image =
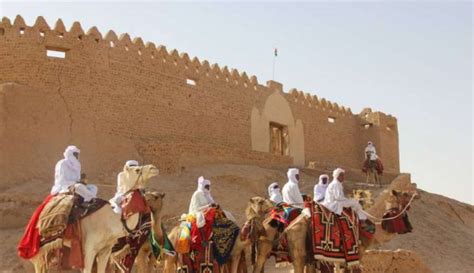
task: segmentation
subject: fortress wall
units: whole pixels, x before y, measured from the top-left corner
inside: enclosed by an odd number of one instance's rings
[[[250,131],[252,107],[262,108],[268,96],[275,91],[270,84],[266,86],[259,84],[255,76],[202,61],[152,43],[144,43],[140,38],[132,39],[126,34],[119,37],[111,30],[104,36],[94,27],[85,32],[76,21],[68,31],[60,19],[52,29],[40,16],[31,28],[18,16],[13,23],[3,17],[0,27],[0,104],[0,149],[2,153],[0,160],[0,173],[13,179],[51,178],[54,164],[60,157],[65,146],[72,143],[80,146],[84,169],[93,177],[120,170],[124,160],[135,158],[156,164],[164,171],[174,172],[188,166],[212,163],[232,163],[268,166],[287,166],[292,164],[292,158],[252,151]],[[361,146],[360,118],[352,114],[350,109],[293,90],[286,96],[295,117],[303,122],[305,155],[306,162],[317,161],[329,166],[336,165],[352,168],[360,168],[363,146]],[[398,141],[384,135],[374,143],[387,146],[378,148],[390,159],[398,162]],[[66,59],[46,57],[46,49],[65,51]],[[15,159],[15,170],[7,172],[11,159]],[[327,115],[336,117],[336,123],[328,124]],[[30,153],[32,159],[25,159],[25,153]],[[187,84],[188,79],[193,80],[195,84]]]

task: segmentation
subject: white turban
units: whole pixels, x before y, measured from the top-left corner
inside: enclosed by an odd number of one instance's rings
[[[329,181],[326,182],[326,184],[323,184],[323,178],[325,178],[328,180],[329,180],[329,176],[327,174],[323,174],[319,176],[319,182],[315,185],[314,190],[314,201],[317,202],[324,199],[327,187],[328,187],[329,183]]]
[[[74,155],[74,153],[80,153],[80,151],[76,146],[72,145],[69,145],[65,150],[63,154],[64,156],[65,161],[67,162],[68,166],[72,168],[72,169],[80,174],[81,169],[81,165],[79,161]]]
[[[126,161],[125,165],[126,167],[139,166],[139,165],[138,161],[134,160],[130,160]]]
[[[334,170],[333,173],[333,180],[337,180],[337,179],[341,173],[345,173],[345,169],[344,171],[342,168],[338,168]]]
[[[272,183],[268,186],[268,193],[270,200],[276,203],[280,203],[283,202],[282,194],[281,194],[278,183],[276,182]]]
[[[296,175],[299,174],[299,170],[296,168],[292,168],[288,169],[287,175],[289,182],[292,182],[298,184],[298,180],[296,179]]]
[[[206,198],[210,203],[214,203],[214,201],[210,193],[210,190],[206,189],[205,186],[211,185],[211,182],[203,177],[204,176],[200,176],[198,179],[198,186],[197,190],[202,192],[204,193]]]

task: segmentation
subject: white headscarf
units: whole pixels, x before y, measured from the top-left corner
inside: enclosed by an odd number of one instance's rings
[[[268,187],[268,193],[270,200],[278,204],[279,203],[283,202],[282,194],[281,194],[279,186],[277,182],[273,182],[275,183],[271,183]],[[275,188],[276,187],[278,188]]]
[[[125,165],[126,167],[139,166],[139,165],[138,161],[134,160],[130,160],[126,161]]]
[[[72,169],[80,174],[81,169],[81,165],[79,161],[73,154],[77,152],[78,153],[80,153],[80,151],[76,146],[72,145],[69,145],[65,150],[63,154],[64,156],[65,161],[71,169]]]
[[[210,204],[211,203],[215,203],[214,200],[211,195],[209,190],[206,189],[205,186],[209,185],[210,187],[211,183],[209,180],[204,179],[204,177],[202,176],[198,178],[198,186],[197,191],[200,191],[204,193],[204,195]]]
[[[327,174],[323,174],[319,176],[319,182],[315,185],[314,190],[314,196],[313,200],[316,202],[322,201],[324,199],[327,188],[329,184],[329,177]],[[327,180],[326,184],[323,183],[323,178],[326,178]]]
[[[299,174],[299,170],[296,168],[290,168],[287,173],[288,181],[293,183],[298,184],[298,180],[296,179],[296,175]]]
[[[344,171],[342,168],[338,168],[334,170],[333,173],[333,181],[335,181],[336,180],[340,182],[341,181],[337,180],[338,177],[341,173],[345,173],[345,169]]]

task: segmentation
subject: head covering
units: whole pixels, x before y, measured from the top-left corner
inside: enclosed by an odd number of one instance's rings
[[[198,179],[198,186],[197,191],[199,191],[203,192],[206,198],[210,203],[214,203],[214,201],[210,193],[210,190],[206,189],[205,186],[209,185],[210,187],[211,183],[211,182],[203,177],[204,176],[200,176]]]
[[[334,180],[340,181],[338,180],[337,179],[338,177],[341,173],[345,173],[345,169],[344,171],[342,168],[338,168],[334,170],[333,173],[333,181],[336,181]]]
[[[288,169],[287,175],[289,182],[292,182],[298,184],[298,180],[296,179],[296,175],[299,174],[299,170],[296,168],[292,168]]]
[[[276,203],[280,203],[283,202],[282,194],[281,194],[279,186],[277,182],[273,182],[275,183],[271,183],[268,187],[268,193],[270,200]]]
[[[326,184],[323,183],[323,178],[327,178],[328,181],[329,179],[329,177],[327,174],[323,174],[319,176],[319,182],[315,185],[314,190],[314,200],[315,202],[319,202],[323,200],[325,196],[326,190],[329,184],[329,180]]]
[[[126,161],[125,165],[126,167],[139,166],[139,165],[138,161],[134,160],[130,160]]]
[[[76,146],[72,145],[69,145],[65,150],[63,154],[64,156],[64,158],[69,167],[70,167],[75,171],[80,173],[81,169],[81,165],[79,161],[74,155],[74,153],[80,153],[80,151]]]
[[[371,146],[374,144],[370,141],[368,141],[368,145]]]

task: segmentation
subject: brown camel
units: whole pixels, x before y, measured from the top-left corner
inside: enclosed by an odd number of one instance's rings
[[[91,273],[94,262],[97,261],[97,273],[105,273],[106,268],[112,248],[118,238],[128,235],[122,224],[120,215],[114,213],[110,206],[105,206],[81,220],[82,240],[84,259],[84,266],[83,273]],[[36,273],[43,273],[47,272],[47,256],[50,251],[60,248],[64,245],[68,245],[67,241],[60,238],[52,242],[43,246],[37,254],[29,260],[34,264]],[[146,185],[150,178],[158,175],[159,171],[154,165],[148,165],[144,166],[128,168],[128,177],[131,183],[142,186]],[[127,221],[127,226],[135,226],[138,221],[138,214],[136,217],[132,216]],[[159,196],[155,193],[147,193],[145,197],[149,200],[153,200],[152,196]]]

